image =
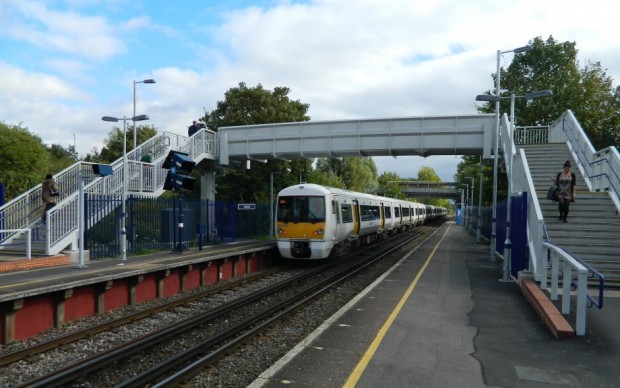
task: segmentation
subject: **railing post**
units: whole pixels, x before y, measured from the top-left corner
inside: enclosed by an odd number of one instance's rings
[[[562,310],[562,314],[570,314],[571,289],[572,270],[570,264],[567,260],[563,260],[563,270],[562,301],[561,306]]]
[[[559,266],[559,258],[557,254],[552,254],[551,279],[551,291],[550,300],[558,300]],[[545,278],[544,276],[545,285],[546,287],[546,263],[545,265]],[[542,285],[542,279],[541,282]]]
[[[576,334],[580,336],[585,335],[586,319],[586,305],[587,283],[587,270],[581,268],[578,272],[577,295],[576,320]]]

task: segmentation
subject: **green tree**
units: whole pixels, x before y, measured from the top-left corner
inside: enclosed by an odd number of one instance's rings
[[[5,124],[4,122],[0,122],[0,159],[2,162],[2,167],[0,170],[0,180],[5,186],[5,198],[7,202],[13,198],[28,190],[42,181],[46,174],[56,172],[50,168],[50,157],[45,146],[40,137],[19,126]]]
[[[242,81],[237,87],[229,89],[225,94],[225,100],[217,102],[217,108],[206,114],[201,120],[210,129],[216,131],[221,127],[230,126],[305,121],[309,120],[307,113],[309,106],[296,100],[291,100],[288,96],[290,90],[285,87],[277,87],[272,91],[263,88],[260,84],[252,88],[247,87]],[[288,172],[281,174],[274,174],[274,192],[279,186],[293,184],[312,176],[312,160],[300,159],[289,162],[272,160],[265,163],[252,161],[250,170],[241,169],[229,170],[224,177],[217,180],[218,199],[236,201],[247,201],[267,203],[270,190],[271,172]],[[197,196],[197,189],[192,195]]]
[[[401,180],[401,179],[397,173],[389,171],[386,171],[378,177],[379,194],[385,196],[385,197],[403,199],[404,197],[397,182]]]
[[[441,179],[433,168],[426,166],[422,166],[418,171],[418,175],[417,180],[423,182],[442,182]],[[416,201],[430,205],[443,207],[450,208],[449,204],[449,200],[445,199],[429,198],[423,198]]]
[[[66,149],[59,145],[54,144],[46,148],[50,158],[50,170],[56,172],[61,171],[77,162],[76,154],[74,146],[68,146]]]
[[[581,69],[577,57],[578,52],[574,42],[558,42],[551,36],[545,41],[538,37],[529,42],[532,48],[529,52],[516,54],[507,69],[500,68],[501,80],[500,96],[508,97],[512,94],[522,96],[530,92],[547,89],[553,90],[553,96],[527,102],[521,98],[515,100],[515,122],[516,126],[549,125],[568,109],[572,110],[596,149],[620,144],[620,89],[612,86],[613,80],[606,73],[600,62],[587,62]],[[510,114],[510,101],[507,97],[500,102],[500,114]],[[488,103],[478,108],[481,113],[495,113],[495,103]],[[487,91],[488,94],[495,94],[495,91]],[[496,73],[491,77],[496,80]]]
[[[123,153],[123,132],[122,128],[114,127],[108,134],[104,142],[103,148],[99,151],[95,148],[86,156],[85,160],[91,162],[111,163],[122,157]],[[157,131],[154,126],[144,125],[136,125],[136,138],[138,145],[148,140],[156,135]],[[131,151],[133,140],[133,127],[126,128],[126,148],[127,152]]]

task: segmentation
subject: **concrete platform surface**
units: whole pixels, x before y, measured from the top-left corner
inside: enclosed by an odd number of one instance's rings
[[[511,387],[619,387],[620,383],[620,301],[617,291],[608,291],[603,310],[589,309],[585,336],[556,339],[526,299],[517,283],[502,282],[501,262],[490,262],[489,245],[475,243],[475,238],[460,226],[450,223],[438,230],[423,247],[416,250],[336,314],[319,329],[253,383],[252,387],[422,387],[426,388]],[[574,324],[574,316],[567,319]]]

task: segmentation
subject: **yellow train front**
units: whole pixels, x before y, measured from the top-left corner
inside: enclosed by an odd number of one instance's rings
[[[277,244],[281,256],[285,258],[308,259],[323,259],[332,255],[336,256],[346,253],[353,247],[374,242],[384,238],[388,235],[410,229],[422,223],[426,216],[424,206],[421,204],[312,184],[299,184],[284,189],[278,193],[275,225]]]

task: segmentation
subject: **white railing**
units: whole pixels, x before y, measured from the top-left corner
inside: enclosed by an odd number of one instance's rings
[[[548,143],[549,126],[528,126],[526,127],[516,127],[515,129],[514,138],[515,144],[544,144]]]
[[[46,253],[55,254],[69,245],[77,244],[78,221],[79,179],[85,179],[84,193],[92,197],[104,197],[109,201],[96,201],[98,207],[89,213],[90,217],[86,222],[88,229],[115,208],[110,206],[110,201],[118,203],[123,191],[123,157],[112,163],[113,175],[105,177],[94,176],[92,170],[93,163],[78,162],[54,176],[60,188],[61,195],[56,206],[48,211],[48,221],[45,227],[47,236]],[[127,153],[127,179],[128,193],[139,193],[143,195],[159,196],[163,191],[163,185],[167,172],[161,166],[170,150],[186,152],[197,162],[205,158],[216,159],[219,150],[216,132],[202,129],[191,138],[173,133],[165,132],[150,139],[131,151]],[[28,227],[40,217],[42,209],[41,204],[41,183],[0,208],[0,215],[4,220],[4,228],[17,229]],[[140,163],[141,156],[149,150],[153,152],[154,163]],[[15,238],[16,233],[2,233],[3,242]]]
[[[585,179],[586,184],[591,191],[604,191],[608,192],[618,211],[620,212],[620,156],[616,148],[612,146],[595,152],[595,150],[585,133],[571,111],[567,110],[563,115],[550,126],[549,135],[550,142],[566,142],[571,150],[581,172]]]
[[[511,140],[510,123],[506,114],[501,118],[501,136],[504,155],[512,155],[512,164],[506,163],[508,169],[512,165],[512,195],[523,192],[527,193],[527,240],[529,255],[529,268],[535,280],[539,281],[541,276],[541,269],[543,266],[543,251],[542,246],[544,234],[544,220],[527,160],[524,150],[522,148],[518,153],[515,145]],[[528,127],[528,133],[535,138],[546,138],[541,132],[547,132],[547,127]],[[518,134],[524,142],[527,138],[524,134],[515,132],[515,141]]]
[[[576,317],[575,330],[577,335],[581,336],[585,335],[587,299],[587,288],[588,270],[584,265],[560,248],[552,244],[545,242],[543,247],[549,251],[551,259],[551,281],[550,300],[558,300],[558,287],[561,275],[562,278],[561,309],[562,314],[570,314],[571,292],[571,288],[573,284],[572,272],[575,270],[577,275],[576,288]],[[547,289],[547,277],[545,272],[545,276],[541,281],[541,289]],[[562,260],[562,267],[560,271],[560,260]]]
[[[32,258],[31,251],[31,247],[32,235],[31,237],[32,230],[29,228],[24,228],[22,229],[8,229],[0,231],[0,235],[4,235],[6,233],[14,234],[15,233],[19,234],[26,233],[27,239],[26,237],[25,245],[26,249],[25,250],[26,257],[27,259],[31,259]]]

